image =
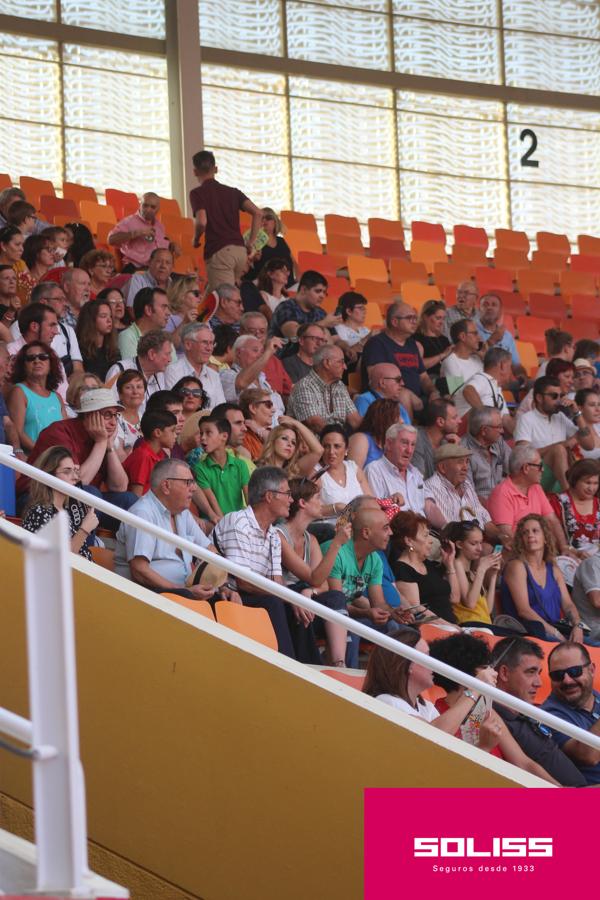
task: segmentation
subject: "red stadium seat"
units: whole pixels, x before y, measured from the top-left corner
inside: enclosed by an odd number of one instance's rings
[[[439,243],[446,245],[447,240],[447,236],[445,231],[443,225],[420,221],[413,221],[411,224],[411,233],[413,241],[425,241]]]
[[[368,219],[368,230],[371,243],[374,238],[382,238],[387,240],[396,241],[404,245],[405,241],[404,229],[401,221],[397,220],[390,220],[376,217]]]
[[[477,267],[475,271],[475,279],[480,297],[483,293],[498,291],[505,291],[510,292],[513,287],[513,279],[511,271],[486,267]]]
[[[545,338],[544,335],[546,330],[555,326],[554,321],[550,318],[541,318],[533,316],[518,316],[516,319],[516,324],[518,335],[520,341],[530,342],[534,346],[537,353],[542,354],[546,352]]]
[[[458,224],[454,226],[453,232],[455,245],[459,244],[483,248],[487,252],[489,241],[485,228],[481,228]]]
[[[568,311],[563,296],[534,293],[529,294],[529,308],[532,316],[543,317],[553,317],[557,322],[566,317]]]

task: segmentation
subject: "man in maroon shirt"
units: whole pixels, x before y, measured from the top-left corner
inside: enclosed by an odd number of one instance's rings
[[[61,419],[42,430],[29,456],[29,461],[33,463],[47,449],[53,446],[65,446],[80,469],[80,480],[84,489],[90,493],[99,496],[121,508],[127,509],[139,498],[133,493],[128,491],[128,477],[113,446],[117,428],[117,415],[122,406],[115,402],[112,391],[102,388],[88,390],[82,394],[77,418]],[[100,522],[102,526],[116,530],[119,522],[101,513]],[[17,482],[17,493],[27,492],[29,480],[22,475]]]
[[[215,176],[218,171],[213,153],[209,151],[200,151],[193,156],[194,171],[200,186],[190,191],[190,201],[195,222],[194,247],[199,246],[201,234],[205,234],[204,256],[206,264],[209,292],[221,284],[238,284],[248,265],[248,253],[252,252],[253,244],[261,224],[262,211],[238,189],[217,182]],[[248,241],[245,246],[240,230],[239,213],[241,209],[252,215],[252,224]]]

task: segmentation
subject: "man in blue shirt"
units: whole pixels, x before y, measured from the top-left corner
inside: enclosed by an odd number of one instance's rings
[[[372,366],[369,372],[369,389],[355,397],[354,401],[359,413],[363,416],[374,401],[380,399],[390,399],[398,402],[400,414],[400,420],[407,424],[411,424],[411,416],[401,401],[406,398],[408,403],[413,399],[418,404],[417,409],[422,409],[422,403],[404,387],[404,382],[402,374],[396,365],[392,363],[379,363]]]
[[[566,642],[557,645],[550,653],[548,659],[548,668],[553,691],[543,705],[545,710],[587,731],[593,736],[600,736],[600,693],[593,689],[595,667],[586,648],[580,643]],[[586,779],[588,785],[600,785],[600,751],[586,745],[553,729],[553,738],[566,755],[575,763]]]
[[[485,344],[485,350],[495,346],[500,346],[511,353],[513,367],[519,367],[521,363],[513,335],[503,324],[499,324],[503,312],[501,298],[496,294],[488,293],[481,296],[479,307],[479,312],[475,319],[480,336]]]

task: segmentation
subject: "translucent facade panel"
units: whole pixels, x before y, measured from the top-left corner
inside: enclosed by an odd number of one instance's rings
[[[199,0],[200,43],[204,46],[279,56],[283,54],[283,45],[280,0],[218,0],[218,12],[214,0]]]
[[[65,125],[72,127],[95,129],[145,137],[151,134],[155,138],[169,140],[169,130],[167,86],[166,81],[107,71],[103,72],[79,67],[64,66],[64,77]]]
[[[347,103],[389,108],[393,108],[393,92],[388,89],[365,85],[290,76],[289,81],[289,95],[309,98],[317,100],[328,100],[340,103]]]
[[[395,219],[398,215],[396,170],[314,160],[293,159],[294,204],[296,209],[314,212],[315,216],[322,218],[327,212],[355,216],[364,222],[371,216]]]
[[[529,161],[534,160],[539,163],[538,167],[522,165],[521,159],[531,146],[532,142],[530,136],[521,141],[519,137],[525,126],[513,124],[508,126],[508,143],[510,178],[530,182],[550,182],[595,187],[600,187],[600,132],[592,132],[535,126],[535,135],[537,139],[537,146]]]
[[[91,185],[101,192],[108,187],[141,193],[148,190],[152,190],[163,196],[171,196],[170,159],[169,143],[161,141],[110,134],[65,129],[65,180]]]
[[[202,69],[202,81],[204,85],[208,85],[249,90],[260,92],[284,94],[286,85],[285,76],[276,74],[252,70],[210,65],[203,64]]]
[[[532,236],[537,230],[546,230],[567,234],[572,241],[581,233],[598,234],[598,210],[600,203],[600,191],[589,188],[518,183],[513,182],[510,189],[511,197],[513,228],[526,231]]]
[[[400,195],[402,220],[408,222],[418,218],[442,223],[447,230],[451,230],[454,224],[463,223],[491,230],[496,227],[508,227],[508,200],[506,183],[487,180],[467,179],[407,172],[400,172]]]
[[[56,21],[56,0],[0,0],[0,14],[16,16],[45,21]]]
[[[541,34],[550,33],[564,34],[589,38],[600,38],[600,6],[596,0],[536,0],[502,0],[504,28],[537,32]]]
[[[0,81],[4,86],[0,108],[0,118],[10,118],[56,124],[60,124],[61,115],[59,69],[58,65],[25,58],[6,57],[0,56]],[[44,90],[39,90],[42,83]]]
[[[311,2],[321,5],[338,7],[342,6],[348,8],[388,13],[388,0],[311,0]]]
[[[352,162],[367,162],[374,165],[394,166],[396,161],[394,134],[394,116],[392,111],[374,108],[322,102],[298,98],[290,98],[290,111],[292,142],[292,154],[296,156],[306,156]]]
[[[254,202],[261,207],[267,205],[277,210],[291,208],[289,163],[287,157],[270,156],[264,153],[249,153],[242,151],[235,151],[220,147],[214,147],[219,169],[219,180],[224,183],[238,187]],[[296,201],[295,208],[300,208]]]
[[[439,172],[462,176],[476,176],[503,179],[505,175],[505,151],[504,128],[500,123],[427,116],[406,112],[398,112],[398,154],[400,167],[430,172]]]
[[[209,87],[205,87],[203,93],[203,123],[206,146],[225,144],[232,148],[284,154],[288,152],[287,111],[285,98],[280,96]]]
[[[58,44],[55,42],[6,33],[0,34],[0,55],[24,57],[48,61],[58,61],[59,56],[58,49]]]
[[[449,116],[474,119],[498,121],[504,121],[504,107],[502,103],[471,98],[409,91],[398,91],[396,95],[396,104],[398,109],[404,109],[416,112],[441,116]]]
[[[57,186],[62,183],[62,158],[61,129],[56,126],[26,123],[18,121],[2,121],[0,129],[0,171],[9,173],[16,179],[22,174],[49,179]]]
[[[566,128],[590,130],[600,130],[600,113],[574,109],[545,107],[511,104],[507,104],[507,122],[522,122],[532,125],[552,125]]]
[[[159,39],[165,39],[165,5],[164,0],[112,0],[61,0],[61,20],[66,24],[112,32]]]
[[[388,70],[390,66],[390,56],[389,17],[379,14],[289,1],[286,5],[288,57],[332,64],[348,65],[379,70]]]
[[[63,63],[110,71],[128,73],[141,76],[167,79],[166,59],[148,54],[139,54],[127,51],[109,50],[98,47],[72,44],[64,44],[63,49]]]
[[[477,25],[492,27],[498,26],[498,19],[497,0],[392,0],[392,7],[394,14],[417,17],[437,21],[462,22]]]
[[[396,17],[394,21],[394,41],[396,70],[405,73],[496,84],[500,83],[501,77],[499,32],[494,30]]]
[[[600,91],[600,67],[598,63],[600,48],[598,42],[571,38],[513,32],[507,31],[504,36],[505,50],[505,76],[507,85],[539,89],[598,95]]]

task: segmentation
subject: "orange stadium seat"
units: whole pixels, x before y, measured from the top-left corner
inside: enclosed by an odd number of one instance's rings
[[[459,224],[454,226],[453,232],[455,245],[460,244],[470,246],[479,247],[487,251],[489,244],[488,236],[484,228],[470,226]]]
[[[474,278],[475,268],[479,266],[486,266],[488,261],[484,248],[463,244],[455,244],[452,251],[452,262],[468,266],[472,277]]]
[[[513,287],[513,280],[512,273],[506,270],[489,268],[490,267],[477,267],[475,271],[475,278],[479,294],[496,291],[505,291],[510,292]]]
[[[496,247],[494,253],[494,260],[496,268],[501,268],[513,271],[516,271],[521,268],[526,268],[529,264],[527,253],[522,250],[515,250],[511,248],[500,247]]]
[[[566,296],[577,294],[587,294],[594,295],[596,292],[596,276],[591,273],[576,271],[565,271],[560,273],[560,283],[561,293]]]
[[[378,330],[384,327],[384,312],[385,306],[370,301],[366,308],[366,313],[364,323],[365,326],[373,330]]]
[[[397,240],[384,237],[372,236],[370,242],[369,254],[374,257],[385,259],[389,269],[390,261],[393,258],[407,258],[408,254],[402,241]]]
[[[300,275],[306,271],[312,270],[320,273],[328,279],[335,277],[337,273],[337,266],[334,260],[321,252],[314,252],[301,250],[297,257],[297,264]]]
[[[600,300],[595,296],[587,294],[572,294],[570,298],[573,319],[581,319],[600,320]]]
[[[531,264],[531,268],[536,270],[551,271],[562,271],[566,269],[568,264],[568,257],[557,253],[551,253],[547,251],[537,250],[532,252]]]
[[[0,173],[0,190],[3,190],[7,188],[11,188],[13,185],[12,180],[10,175],[5,173]]]
[[[315,254],[322,254],[322,246],[318,234],[308,231],[295,231],[290,230],[286,232],[285,239],[289,246],[294,259],[298,262],[298,256],[301,251],[308,251]]]
[[[73,200],[79,208],[80,201],[85,200],[97,203],[97,194],[95,189],[90,186],[77,184],[72,182],[64,181],[63,184],[63,198]]]
[[[498,247],[516,250],[520,250],[528,254],[530,248],[529,239],[524,231],[517,231],[510,229],[497,228],[495,232],[496,243]]]
[[[280,214],[280,218],[285,230],[290,229],[296,231],[308,231],[317,232],[317,223],[314,215],[310,213],[303,213],[290,210],[282,210]]]
[[[537,353],[542,354],[546,352],[545,338],[544,334],[546,330],[555,326],[554,321],[550,318],[542,318],[534,316],[519,316],[515,318],[519,341],[530,342],[534,346]]]
[[[562,234],[540,231],[536,235],[537,248],[541,251],[553,254],[558,254],[567,258],[571,255],[571,246],[568,238],[566,234]]]
[[[47,220],[53,222],[56,215],[68,216],[70,221],[78,220],[79,212],[77,206],[73,200],[60,198],[53,195],[42,195],[40,198],[40,204],[39,209],[42,216]]]
[[[105,547],[95,546],[90,546],[90,551],[93,562],[111,571],[115,572],[114,551]]]
[[[517,276],[518,289],[526,298],[532,293],[545,293],[551,295],[555,293],[556,277],[553,273],[526,269],[518,271]]]
[[[402,259],[392,259],[390,264],[391,284],[394,289],[399,290],[403,282],[412,281],[428,282],[428,274],[424,263],[415,263]]]
[[[368,230],[371,243],[374,238],[381,238],[399,242],[404,246],[405,240],[404,229],[401,221],[397,220],[391,220],[376,217],[368,219]]]
[[[334,233],[328,235],[327,242],[327,255],[331,256],[336,262],[339,268],[346,268],[348,257],[354,255],[364,255],[364,249],[359,236],[354,236]]]
[[[404,282],[401,288],[401,299],[419,312],[423,305],[429,300],[441,300],[441,295],[439,289],[434,285],[430,285],[419,282]]]
[[[470,280],[470,267],[465,265],[453,262],[436,262],[434,266],[433,274],[435,283],[441,288],[447,285],[452,285],[456,286],[464,281]]]
[[[512,291],[505,291],[499,290],[494,292],[501,298],[503,310],[506,314],[514,316],[525,315],[527,311],[525,300],[520,293]]]
[[[524,368],[530,378],[535,377],[539,367],[539,360],[537,350],[533,343],[525,341],[517,340],[515,342],[519,357]]]
[[[327,239],[327,244],[332,235],[358,238],[360,241],[361,235],[360,226],[356,217],[347,216],[343,216],[335,214],[325,214],[324,219],[325,228]]]
[[[216,601],[215,606],[216,621],[274,650],[278,650],[277,640],[268,614],[265,609],[248,607],[226,601]]]
[[[600,319],[589,318],[585,319],[574,318],[563,320],[560,324],[561,329],[566,331],[572,335],[575,340],[587,339],[598,340],[600,325]]]
[[[139,209],[140,202],[136,194],[132,192],[128,192],[117,189],[110,188],[106,188],[105,193],[105,198],[106,204],[112,207],[118,220],[135,213]]]
[[[28,176],[21,176],[19,184],[21,189],[25,194],[28,202],[35,206],[37,211],[40,207],[40,199],[42,195],[51,196],[55,196],[55,188],[51,181]]]
[[[417,240],[413,240],[411,243],[410,257],[412,262],[422,262],[426,267],[428,273],[433,273],[435,264],[448,261],[445,245],[438,242]]]
[[[348,279],[346,278],[334,275],[332,276],[325,275],[325,273],[321,272],[327,278],[328,286],[328,296],[337,299],[344,293],[350,290],[350,284]]]
[[[411,233],[413,241],[423,241],[441,243],[445,247],[447,240],[447,236],[444,228],[442,224],[436,224],[418,220],[411,223]]]
[[[595,274],[597,281],[600,276],[600,257],[591,255],[572,254],[570,261],[570,267],[571,271],[585,272]]]
[[[567,317],[567,307],[562,296],[537,293],[530,293],[528,302],[531,316],[544,317],[553,317],[557,323],[562,319]]]
[[[161,222],[163,215],[182,217],[181,209],[177,200],[173,198],[168,198],[160,197],[160,210]]]
[[[163,592],[162,596],[213,621],[216,621],[212,608],[209,602],[205,600],[194,600],[182,597],[176,594],[168,592]]]
[[[110,232],[114,227],[114,223],[102,222],[98,222],[96,226],[96,244],[108,244],[108,236]],[[118,250],[116,247],[110,249]]]
[[[184,217],[164,215],[161,220],[167,234],[172,240],[174,234],[181,237],[185,236],[193,238],[194,230],[194,223],[192,219]]]
[[[584,234],[578,236],[577,240],[579,253],[583,255],[596,256],[600,256],[600,238]]]
[[[394,292],[390,284],[366,279],[357,279],[354,288],[357,292],[364,295],[367,300],[375,302],[379,304],[389,304],[394,298]]]
[[[182,254],[175,258],[173,271],[177,274],[195,274],[198,270],[198,262],[191,256],[186,254]]]
[[[117,219],[114,211],[111,206],[104,205],[84,200],[80,202],[80,213],[81,219],[85,219],[90,225],[91,230],[94,235],[97,233],[97,226],[99,222],[111,222],[116,225]]]
[[[239,214],[240,230],[242,234],[251,228],[252,222],[252,217],[247,211],[240,210]]]
[[[355,286],[357,279],[367,279],[373,281],[377,281],[388,284],[388,270],[384,260],[370,257],[350,255],[347,260],[350,283]]]

